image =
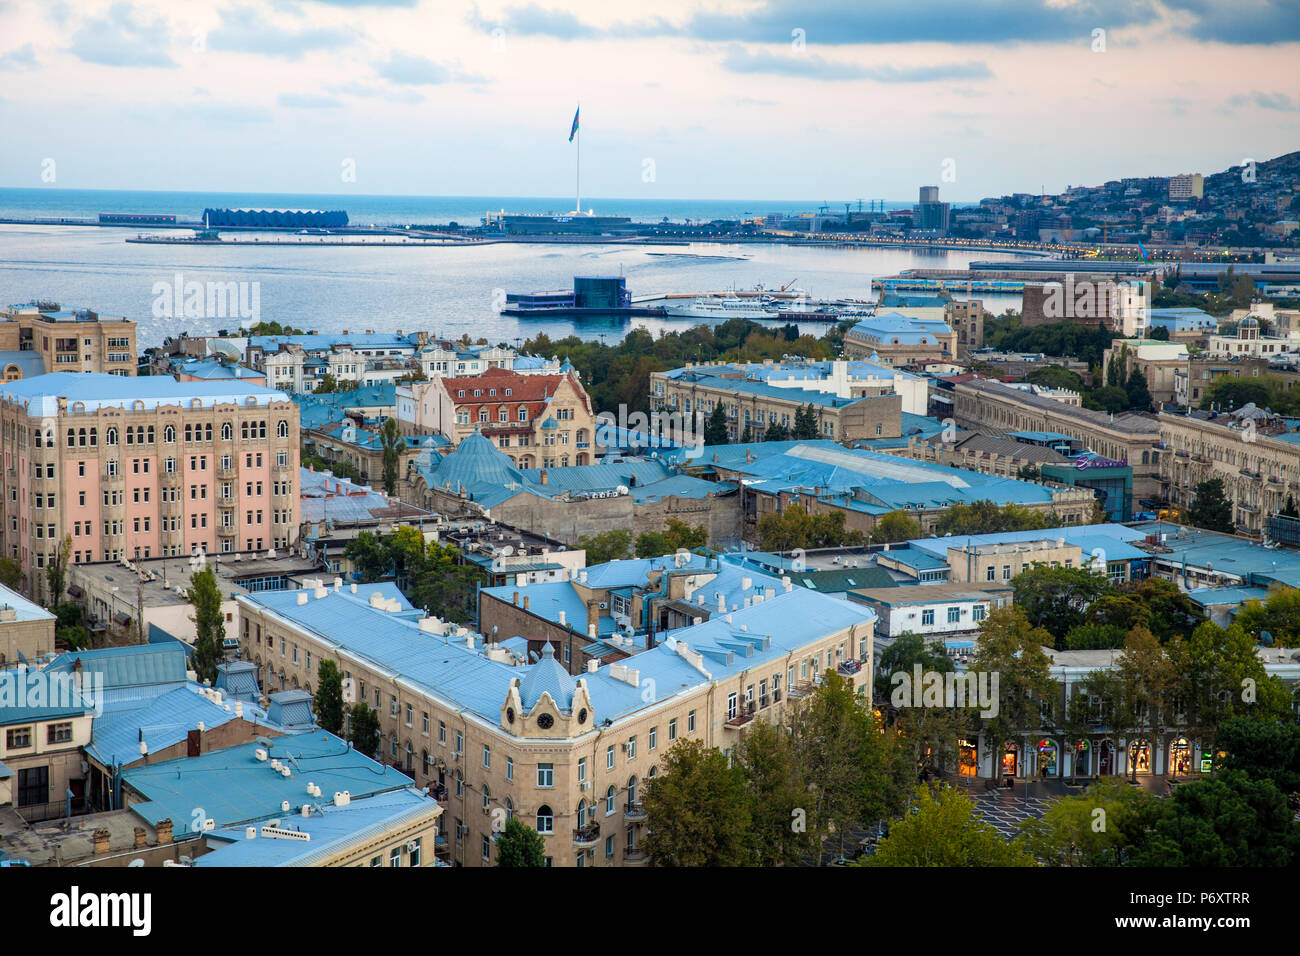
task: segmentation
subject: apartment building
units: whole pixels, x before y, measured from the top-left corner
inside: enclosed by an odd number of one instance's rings
[[[1108,369],[1113,357],[1117,357],[1121,375],[1125,381],[1134,369],[1141,371],[1146,380],[1153,404],[1156,408],[1176,402],[1181,377],[1187,374],[1189,355],[1185,344],[1145,339],[1119,341],[1103,352],[1102,367]]]
[[[506,816],[517,815],[542,835],[550,862],[557,866],[645,865],[645,788],[670,746],[686,737],[729,751],[752,719],[778,720],[833,667],[858,691],[870,697],[873,612],[799,587],[750,607],[669,634],[661,643],[614,664],[591,663],[579,677],[566,672],[548,643],[536,660],[413,609],[391,585],[334,586],[301,592],[242,595],[239,599],[242,634],[251,660],[276,680],[294,678],[310,692],[321,659],[333,660],[344,674],[345,697],[377,709],[381,721],[381,759],[401,768],[438,798],[453,862],[486,867],[497,862],[493,836]]]
[[[1167,487],[1167,500],[1185,508],[1193,502],[1197,484],[1217,477],[1223,481],[1224,496],[1233,504],[1233,514],[1238,533],[1258,536],[1263,534],[1267,517],[1278,514],[1286,505],[1288,496],[1300,503],[1300,446],[1297,433],[1288,431],[1285,422],[1250,406],[1233,413],[1222,414],[1211,420],[1206,413],[1190,415],[1160,414],[1159,419],[1160,434],[1169,451],[1162,462],[1161,479]]]
[[[680,416],[683,427],[701,428],[718,403],[724,408],[729,441],[741,441],[747,428],[753,441],[761,441],[771,424],[793,429],[797,415],[811,405],[816,416],[818,437],[834,441],[900,437],[904,397],[896,389],[891,369],[883,369],[874,379],[864,372],[859,380],[850,384],[847,371],[841,375],[844,389],[852,394],[841,398],[833,375],[810,378],[804,383],[764,368],[735,371],[726,366],[694,366],[650,375],[652,411]],[[927,387],[925,382],[909,375],[907,383],[898,383],[910,398]],[[849,366],[871,363],[843,363]]]
[[[427,406],[444,415],[449,402],[455,412],[453,439],[458,444],[478,430],[495,444],[520,468],[547,468],[592,464],[596,423],[590,399],[575,374],[553,375],[527,375],[495,368],[473,377],[433,379],[430,389],[422,389],[420,401],[399,407],[399,421],[406,431],[424,435],[446,427],[445,419],[440,427],[422,411]],[[403,420],[400,416],[401,408],[405,408],[416,420]]]
[[[71,563],[285,547],[292,542],[298,525],[299,409],[284,392],[234,383],[178,382],[170,377],[139,377],[128,383],[113,375],[56,373],[0,386],[0,445],[4,453],[3,552],[20,560],[29,595],[45,596],[45,569],[67,537]]]
[[[105,373],[123,376],[135,376],[137,371],[136,322],[122,317],[101,314],[89,309],[61,309],[57,303],[29,303],[0,309],[0,369],[6,382],[36,374],[61,371]],[[43,368],[37,370],[29,361],[32,356],[40,357]]]
[[[54,651],[55,615],[7,587],[0,585],[0,668],[24,662],[31,663]]]
[[[954,416],[958,426],[997,433],[1033,431],[1057,432],[1081,442],[1085,448],[1104,458],[1131,466],[1133,470],[1133,506],[1139,511],[1142,499],[1155,500],[1162,495],[1160,472],[1161,461],[1165,454],[1158,421],[1151,415],[1128,413],[1114,416],[1061,402],[989,380],[973,379],[956,385],[954,391]]]
[[[949,361],[958,359],[958,334],[944,321],[911,317],[896,312],[860,320],[844,335],[844,355],[851,359],[868,359],[893,367],[912,365],[922,361]]]

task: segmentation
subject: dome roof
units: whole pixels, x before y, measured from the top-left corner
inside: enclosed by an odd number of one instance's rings
[[[529,668],[529,672],[520,685],[520,700],[526,711],[531,712],[540,699],[543,693],[548,693],[561,710],[567,711],[571,709],[576,686],[576,681],[555,658],[552,645],[548,642],[543,649],[541,659]]]
[[[522,485],[526,480],[508,456],[501,451],[492,441],[476,431],[461,442],[457,449],[438,463],[431,473],[430,487],[444,488],[449,484],[454,490],[461,487],[470,488],[480,484],[487,484],[503,486],[515,483]]]

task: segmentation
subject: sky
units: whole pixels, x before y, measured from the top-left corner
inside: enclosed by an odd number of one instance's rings
[[[708,0],[506,0],[162,0],[0,0],[0,186],[408,195],[557,196],[573,192],[575,147],[567,138],[576,105],[581,104],[582,193],[586,197],[913,200],[921,184],[938,184],[943,198],[961,203],[1013,192],[1050,192],[1127,176],[1216,171],[1300,149],[1300,0]]]

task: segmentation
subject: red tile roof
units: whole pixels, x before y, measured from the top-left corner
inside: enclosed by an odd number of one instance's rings
[[[544,404],[552,398],[564,379],[568,378],[580,397],[585,398],[585,392],[577,382],[567,375],[524,375],[507,369],[491,368],[480,376],[441,379],[454,405],[506,404]],[[505,395],[505,388],[510,388],[511,395]],[[489,394],[492,389],[497,390],[495,395]],[[479,396],[474,394],[476,390],[480,391]],[[464,395],[459,394],[463,389]]]

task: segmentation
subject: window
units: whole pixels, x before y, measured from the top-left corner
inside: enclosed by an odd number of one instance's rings
[[[547,805],[543,805],[537,810],[536,821],[536,829],[539,834],[549,834],[553,832],[553,824],[554,820],[551,808]]]
[[[49,802],[49,766],[44,766],[18,770],[18,807],[42,805]]]
[[[481,856],[484,861],[490,861],[491,849],[491,839],[486,835],[482,835],[481,842]]]
[[[401,867],[401,855],[402,851],[400,846],[396,846],[390,850],[389,859],[389,867]]]
[[[549,763],[545,763],[537,765],[537,786],[543,788],[550,788],[554,786],[554,773],[553,764]]]
[[[1011,565],[1002,565],[1002,581],[1009,581],[1011,578]]]
[[[687,732],[692,733],[695,731],[696,715],[695,709],[688,712],[688,725]]]
[[[611,785],[607,790],[605,800],[605,811],[606,815],[611,815],[615,812],[616,794],[615,788]]]
[[[984,620],[985,614],[985,609],[984,605],[975,605],[972,610],[972,616],[974,621],[978,622]]]
[[[507,757],[506,762],[506,779],[509,781],[513,781],[514,777],[514,772],[513,757]]]
[[[657,745],[657,727],[651,727],[648,733],[648,749],[652,751],[656,749]]]
[[[637,740],[636,736],[631,736],[628,741],[627,748],[628,759],[630,760],[635,758],[636,754]]]
[[[954,606],[947,609],[947,622],[950,624],[955,624],[960,622],[961,611],[959,606]]]
[[[668,740],[671,742],[677,740],[677,719],[675,718],[669,720],[668,729]]]
[[[996,580],[996,570],[995,566],[991,565],[986,569],[986,580],[991,582]]]
[[[491,765],[491,753],[489,745],[483,745],[482,763],[484,768],[490,769]]]
[[[421,864],[421,858],[422,840],[418,838],[412,841],[413,846],[409,853],[409,866],[418,868]]]
[[[607,762],[607,769],[613,770],[615,766],[615,749],[613,745],[608,745],[606,754]]]
[[[579,783],[585,783],[587,780],[587,759],[585,756],[578,759],[578,779]]]
[[[14,728],[7,731],[6,736],[6,750],[26,749],[31,746],[32,736],[32,727],[26,727]]]
[[[922,626],[932,626],[934,623],[934,609],[924,609],[922,612]]]

